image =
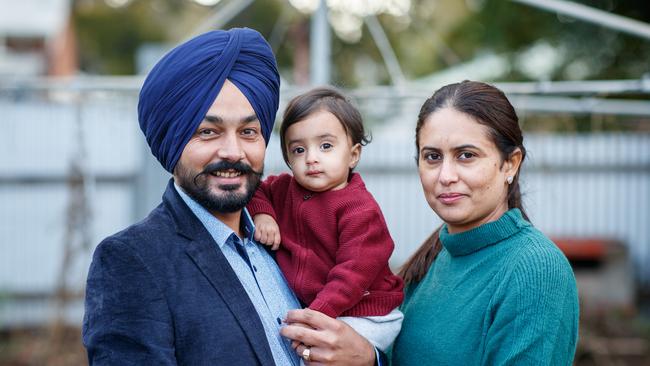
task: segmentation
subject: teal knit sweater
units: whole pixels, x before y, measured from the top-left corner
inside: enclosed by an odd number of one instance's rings
[[[518,209],[511,209],[498,220],[459,234],[449,234],[445,225],[440,232],[443,249],[421,282],[409,286],[401,309],[405,316],[401,332],[394,344],[391,355],[393,366],[460,365],[571,365],[574,356],[578,334],[578,297],[574,275],[566,258],[553,243],[524,219]]]

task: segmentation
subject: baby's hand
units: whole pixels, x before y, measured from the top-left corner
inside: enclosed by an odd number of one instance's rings
[[[277,250],[280,245],[281,239],[279,227],[273,217],[267,214],[258,214],[253,217],[255,228],[254,239],[263,244],[272,246],[272,250]]]

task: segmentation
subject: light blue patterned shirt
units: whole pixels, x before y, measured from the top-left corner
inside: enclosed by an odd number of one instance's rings
[[[254,226],[252,220],[246,209],[242,210],[242,215],[245,237],[243,241],[244,248],[250,260],[251,268],[234,247],[237,237],[233,230],[217,219],[204,208],[190,197],[178,186],[174,185],[178,193],[214,239],[217,245],[216,249],[221,250],[244,287],[260,318],[276,365],[300,365],[299,358],[290,346],[290,341],[280,335],[281,320],[285,318],[288,310],[301,308],[294,294],[288,286],[286,280],[276,263],[266,250],[253,240]]]

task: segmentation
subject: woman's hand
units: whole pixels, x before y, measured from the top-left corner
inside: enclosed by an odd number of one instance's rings
[[[280,331],[283,336],[300,343],[295,349],[299,356],[303,356],[304,349],[309,347],[309,365],[321,365],[370,366],[375,364],[375,351],[373,346],[346,323],[329,317],[319,312],[310,309],[290,310],[285,321],[287,324]]]

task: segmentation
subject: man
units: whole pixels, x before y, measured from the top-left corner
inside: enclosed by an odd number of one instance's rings
[[[341,322],[309,310],[292,310],[300,307],[271,256],[253,240],[254,228],[245,207],[261,179],[265,151],[278,107],[279,77],[271,49],[258,32],[248,29],[235,29],[228,31],[213,31],[194,38],[172,50],[152,69],[141,90],[138,109],[140,126],[154,155],[173,176],[163,196],[163,202],[142,221],[102,241],[95,251],[87,280],[83,338],[91,365],[299,365],[298,351],[304,360],[335,364],[372,364],[376,356],[370,344]],[[281,333],[295,341],[297,352]],[[289,323],[300,323],[304,326],[282,324],[285,317]]]

